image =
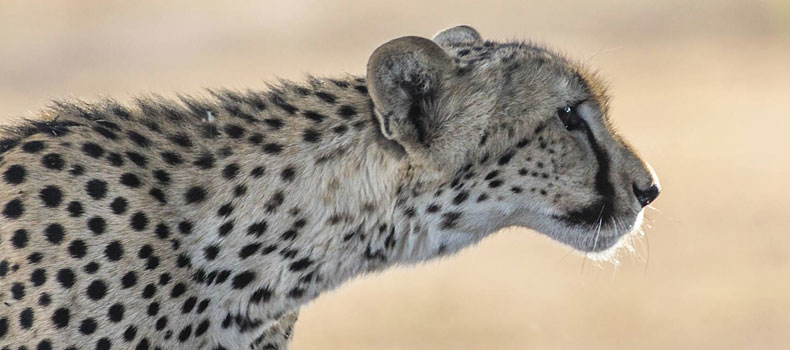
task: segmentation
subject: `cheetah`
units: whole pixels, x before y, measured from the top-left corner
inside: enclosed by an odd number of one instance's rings
[[[365,76],[311,77],[304,83],[282,81],[263,90],[209,90],[210,97],[179,96],[176,100],[150,95],[125,104],[108,99],[90,103],[78,101],[55,102],[34,119],[3,129],[0,149],[0,349],[287,349],[300,307],[354,277],[399,264],[412,264],[451,254],[503,228],[512,226],[532,229],[583,252],[608,251],[640,225],[644,210],[659,194],[658,181],[652,170],[613,130],[608,120],[607,95],[598,76],[549,49],[527,43],[487,41],[472,27],[460,26],[442,31],[433,38],[403,37],[384,43],[370,55]]]

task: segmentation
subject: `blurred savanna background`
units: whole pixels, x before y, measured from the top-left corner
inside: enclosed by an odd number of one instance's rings
[[[633,251],[621,250],[616,261],[598,262],[528,230],[506,230],[453,257],[355,280],[302,309],[292,349],[790,349],[790,91],[790,4],[787,0],[657,1],[398,1],[212,1],[0,0],[0,122],[31,116],[53,98],[74,97],[91,100],[107,95],[126,101],[139,94],[201,93],[206,87],[261,88],[278,78],[300,80],[308,73],[316,75],[363,74],[369,54],[381,43],[403,35],[431,36],[439,30],[459,24],[473,25],[489,40],[523,39],[547,44],[599,71],[610,82],[611,116],[622,133],[656,169],[665,191],[647,213],[645,235],[634,240]]]

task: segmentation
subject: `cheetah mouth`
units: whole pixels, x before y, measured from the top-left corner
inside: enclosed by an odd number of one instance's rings
[[[607,198],[600,199],[591,204],[576,210],[568,212],[563,215],[553,215],[553,218],[563,222],[569,226],[584,227],[608,225],[615,216],[615,209],[613,199]]]
[[[642,211],[633,217],[618,215],[612,200],[608,200],[604,197],[584,207],[559,215],[551,215],[552,219],[563,224],[569,230],[557,235],[555,239],[580,251],[587,252],[603,252],[616,247],[623,237],[635,231],[641,224]]]

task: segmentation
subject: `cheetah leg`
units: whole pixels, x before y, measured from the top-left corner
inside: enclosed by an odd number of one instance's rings
[[[252,348],[258,350],[287,350],[289,347],[290,339],[292,338],[294,325],[298,318],[298,310],[297,310],[282,317],[268,328],[264,330],[262,334],[257,338],[253,344]]]

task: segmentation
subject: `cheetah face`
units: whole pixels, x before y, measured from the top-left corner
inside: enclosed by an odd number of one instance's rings
[[[445,218],[437,223],[440,229],[483,235],[508,226],[531,228],[582,251],[603,251],[615,245],[621,237],[639,228],[645,207],[659,195],[658,181],[648,165],[616,134],[607,119],[607,98],[603,87],[596,77],[572,62],[545,49],[522,43],[499,43],[483,40],[474,29],[462,25],[440,33],[432,40],[415,37],[397,39],[378,48],[369,61],[368,78],[371,93],[384,136],[399,143],[414,163],[424,164],[425,172],[449,180],[440,185],[433,200],[443,205]]]

